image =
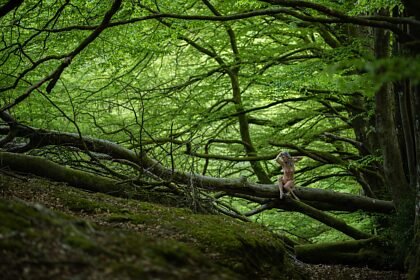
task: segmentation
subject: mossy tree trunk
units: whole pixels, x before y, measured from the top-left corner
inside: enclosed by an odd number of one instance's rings
[[[378,269],[401,269],[398,263],[395,263],[392,253],[393,248],[387,244],[391,242],[375,237],[372,238],[341,242],[303,245],[299,245],[295,246],[296,255],[298,259],[307,263],[332,264],[343,264],[361,266],[367,266]]]
[[[76,134],[53,131],[42,130],[30,127],[14,126],[15,134],[19,137],[29,138],[29,144],[22,148],[18,148],[19,151],[43,147],[51,145],[64,146],[71,146],[82,150],[87,149],[92,152],[104,154],[108,155],[114,159],[122,159],[136,164],[142,169],[152,173],[163,180],[184,184],[194,183],[197,187],[212,191],[224,191],[231,194],[243,194],[263,198],[278,198],[278,187],[273,184],[261,184],[250,182],[243,178],[235,179],[228,179],[211,177],[174,170],[165,167],[158,162],[148,157],[146,153],[138,155],[133,151],[129,150],[109,141],[87,137],[81,137]],[[362,210],[370,212],[387,213],[393,212],[394,208],[392,202],[374,199],[365,197],[319,189],[309,188],[297,188],[295,192],[302,201],[323,207],[327,210],[353,211]],[[0,133],[8,134],[8,130],[0,131]]]
[[[127,194],[129,189],[133,189],[131,185],[125,183],[121,184],[114,180],[82,171],[62,166],[58,164],[41,157],[32,156],[20,154],[4,152],[0,152],[0,168],[8,168],[15,171],[33,174],[62,182],[66,182],[73,186],[92,191],[106,193],[123,196]],[[290,199],[284,199],[280,208],[285,208],[291,211],[297,211],[307,215],[347,235],[356,239],[367,238],[371,236],[348,225],[343,221],[305,204],[301,202]],[[237,188],[241,187],[241,182],[237,182]],[[235,180],[231,183],[235,184]]]
[[[128,184],[119,184],[118,181],[101,176],[63,166],[41,157],[5,152],[0,152],[0,168],[10,169],[17,172],[27,173],[51,179],[55,181],[64,182],[76,187],[90,191],[123,195],[130,189],[133,187]]]
[[[409,275],[409,279],[420,279],[420,85],[412,80],[403,81],[402,91],[398,92],[400,96],[399,102],[401,115],[401,122],[403,133],[404,146],[402,150],[402,153],[406,169],[406,176],[410,190],[411,197],[404,209],[407,209],[408,215],[413,216],[414,222],[408,226],[410,227],[414,224],[409,256],[408,255]],[[405,26],[411,36],[417,40],[413,43],[409,44],[402,42],[397,47],[400,55],[412,57],[419,59],[420,55],[420,50],[419,46],[420,38],[420,25]],[[411,17],[420,22],[420,2],[416,0],[402,0],[405,7],[404,16]]]
[[[419,124],[420,114],[419,85],[412,80],[406,79],[393,84],[389,83],[384,83],[376,94],[375,98],[376,106],[376,128],[378,132],[384,161],[384,169],[387,184],[395,204],[398,222],[395,229],[398,234],[397,242],[397,253],[396,257],[402,259],[411,252],[409,264],[411,279],[419,279],[420,275],[418,269],[420,255],[418,234],[419,226],[418,218],[420,213],[418,205],[420,200],[420,128]],[[408,42],[406,38],[397,37],[393,51],[393,56],[406,56],[418,59],[420,53],[418,48],[420,37],[420,27],[417,25],[401,26],[411,38],[418,41]],[[378,59],[390,57],[390,44],[389,35],[383,30],[375,30],[375,54]],[[420,20],[420,5],[418,1],[412,0],[402,1],[405,7],[404,16],[411,17]],[[381,75],[380,69],[377,75]]]

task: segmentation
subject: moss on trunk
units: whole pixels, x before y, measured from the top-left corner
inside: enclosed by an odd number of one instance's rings
[[[401,264],[395,262],[392,254],[393,248],[388,240],[377,237],[366,239],[356,240],[341,242],[304,245],[295,246],[295,251],[298,259],[304,262],[311,263],[334,264],[341,264],[361,266],[367,266],[378,269],[393,268],[400,268]]]

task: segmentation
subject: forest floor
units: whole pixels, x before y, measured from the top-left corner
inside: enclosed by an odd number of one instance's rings
[[[311,280],[323,280],[327,279],[334,280],[407,280],[407,275],[398,271],[384,271],[374,270],[367,267],[356,267],[340,265],[308,264],[298,264],[309,276]]]
[[[320,265],[306,264],[294,259],[296,273],[286,269],[293,277],[259,274],[253,277],[236,274],[219,266],[206,265],[198,252],[185,248],[182,244],[197,246],[199,251],[203,251],[213,259],[220,261],[221,256],[217,253],[237,249],[231,247],[234,241],[224,242],[229,239],[230,231],[219,230],[221,240],[211,240],[201,231],[203,227],[210,233],[215,224],[210,224],[210,230],[202,223],[196,228],[192,225],[198,221],[190,222],[187,211],[170,208],[161,208],[153,204],[141,204],[100,194],[95,195],[68,187],[61,183],[50,182],[43,179],[20,176],[0,175],[0,198],[20,201],[34,205],[38,212],[52,216],[49,209],[81,219],[77,222],[68,223],[67,216],[59,217],[51,223],[55,226],[65,229],[67,236],[56,229],[49,229],[48,237],[45,232],[39,236],[29,229],[22,233],[13,232],[9,234],[2,233],[0,223],[0,256],[9,262],[0,262],[0,275],[5,279],[73,279],[77,274],[78,279],[236,279],[329,279],[346,280],[359,279],[404,280],[407,276],[397,271],[378,271],[363,267],[352,267],[337,265]],[[124,244],[115,244],[104,239],[104,235],[112,234],[123,240],[128,240],[128,248],[124,248]],[[273,243],[270,236],[262,237],[261,229],[251,227],[250,236],[257,235],[259,239]],[[130,263],[135,258],[142,258],[141,262],[132,267],[113,260],[122,256]],[[249,264],[239,264],[240,260],[228,257],[228,265],[238,266],[234,270],[246,269]],[[95,262],[74,249],[75,245],[98,257]],[[34,236],[37,244],[25,244],[24,237]],[[271,248],[263,248],[262,259],[273,253]],[[34,218],[29,224],[43,224],[51,222]],[[260,250],[264,243],[246,244],[246,248],[254,247]],[[108,227],[119,231],[105,232],[96,227]],[[130,248],[131,244],[140,247],[153,246],[148,250]],[[146,237],[140,238],[129,233],[141,231]],[[252,266],[273,266],[266,263],[251,263]],[[96,273],[98,262],[102,263],[102,273]],[[22,209],[15,218],[20,220],[26,210]],[[218,247],[216,251],[209,248],[203,248],[201,244]],[[241,242],[251,242],[245,239],[250,237],[244,234],[240,238]],[[16,251],[8,250],[8,246],[21,246]],[[211,218],[208,222],[217,224],[221,221]],[[168,240],[168,235],[176,242],[166,241],[161,244],[160,240]],[[148,267],[148,271],[140,271],[137,267]],[[74,253],[73,258],[68,259],[68,252]],[[4,223],[5,217],[0,212],[0,218]],[[123,248],[130,253],[120,254]],[[141,211],[152,215],[139,215]],[[188,228],[181,229],[185,221]],[[95,235],[95,241],[88,235]],[[115,278],[115,272],[122,274]],[[242,227],[237,231],[246,232]],[[4,243],[9,239],[14,242]],[[203,215],[202,220],[209,219]],[[85,271],[80,274],[81,267]],[[175,212],[167,213],[168,209]],[[54,235],[59,238],[50,238]],[[249,252],[253,255],[257,252]]]

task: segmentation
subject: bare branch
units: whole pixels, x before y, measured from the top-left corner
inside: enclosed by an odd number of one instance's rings
[[[118,10],[121,5],[122,0],[115,0],[111,8],[105,15],[100,25],[74,50],[65,56],[62,62],[51,74],[32,85],[22,95],[17,98],[13,102],[2,107],[0,111],[4,111],[9,109],[15,106],[23,101],[30,96],[33,91],[39,88],[48,81],[50,81],[47,87],[47,92],[51,91],[60,77],[66,67],[67,68],[70,64],[72,59],[76,56],[83,50],[92,42],[97,38],[108,25],[112,17]]]

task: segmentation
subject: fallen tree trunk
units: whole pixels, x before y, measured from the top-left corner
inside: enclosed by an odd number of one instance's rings
[[[51,179],[60,182],[65,182],[75,187],[95,192],[108,193],[116,195],[117,194],[122,194],[126,192],[130,189],[133,189],[127,184],[120,184],[116,181],[105,177],[63,166],[41,157],[28,155],[4,152],[0,152],[0,168],[5,169],[10,169],[14,171],[31,174]]]
[[[132,188],[127,184],[120,184],[114,180],[82,171],[63,166],[41,157],[5,152],[0,152],[0,168],[8,168],[15,171],[28,173],[52,179],[56,181],[65,182],[75,187],[97,192],[117,194],[119,195],[123,194],[128,190]],[[279,204],[291,211],[297,211],[307,215],[353,238],[358,239],[367,238],[371,236],[358,230],[348,225],[343,221],[303,203],[289,198],[282,201],[278,200],[274,201],[274,205]]]
[[[17,148],[15,152],[23,152],[34,148],[38,148],[51,145],[66,146],[70,146],[85,150],[87,149],[92,152],[106,154],[115,159],[123,159],[134,163],[141,167],[146,172],[151,173],[163,180],[175,182],[181,184],[193,184],[197,187],[213,191],[222,191],[232,194],[242,194],[265,198],[278,198],[278,189],[276,185],[272,184],[261,184],[250,182],[245,178],[232,179],[218,178],[200,175],[167,168],[155,160],[149,158],[144,151],[140,154],[109,141],[105,140],[88,137],[81,137],[76,134],[46,130],[16,125],[14,134],[18,137],[28,138],[31,141],[25,147]],[[296,188],[295,192],[301,200],[315,206],[318,204],[323,205],[329,210],[350,211],[362,210],[369,212],[384,213],[388,214],[394,211],[394,206],[392,202],[349,194],[310,188]],[[9,133],[9,129],[1,129],[0,133],[5,134]]]
[[[400,264],[396,263],[393,256],[394,248],[387,240],[377,237],[371,237],[373,238],[331,243],[327,243],[303,245],[298,245],[294,247],[297,258],[305,263],[324,264],[340,264],[360,266],[369,266],[369,267],[383,270],[386,269],[401,269]]]

